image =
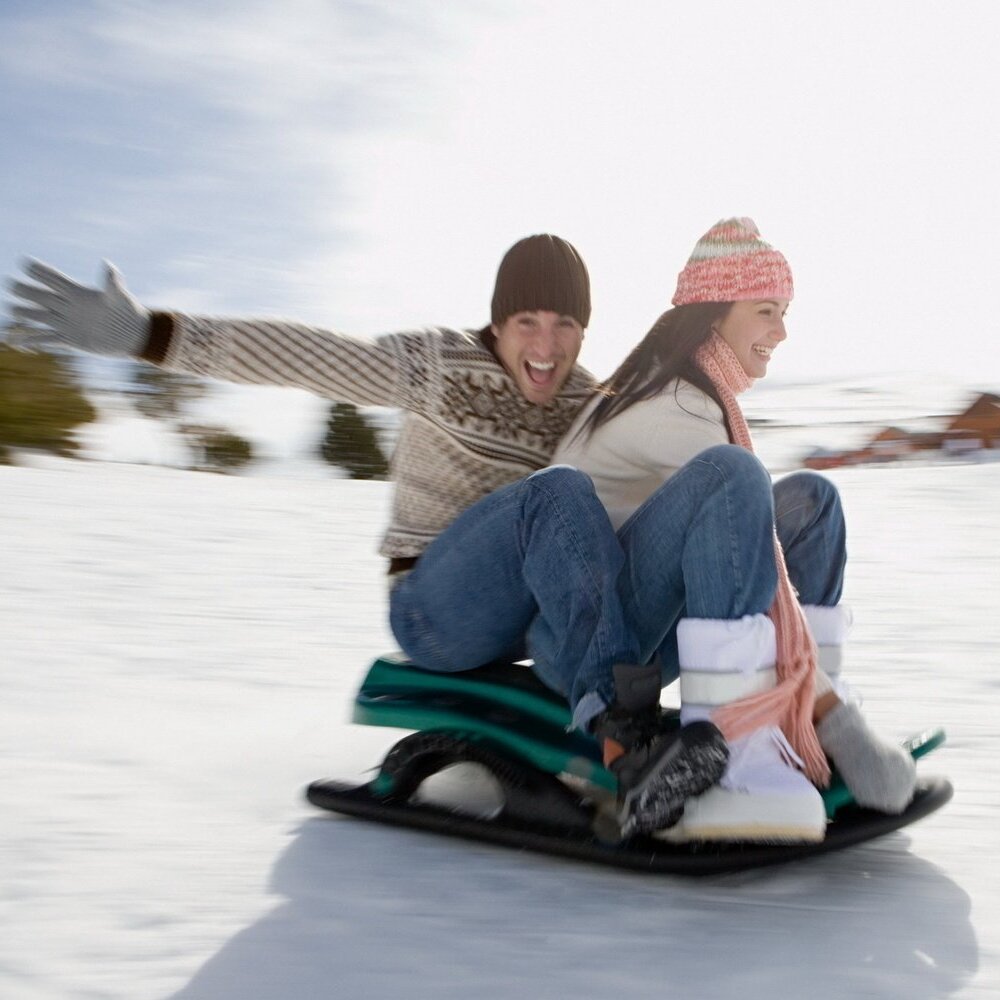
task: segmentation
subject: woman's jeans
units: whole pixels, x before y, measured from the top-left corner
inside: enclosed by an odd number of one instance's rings
[[[550,467],[492,493],[462,513],[426,550],[413,570],[392,588],[389,621],[402,650],[419,666],[434,671],[463,671],[492,661],[531,658],[538,677],[569,700],[579,727],[614,700],[612,667],[616,662],[643,663],[658,657],[666,684],[677,677],[676,627],[681,617],[734,618],[767,611],[773,600],[777,582],[773,543],[775,517],[790,575],[803,603],[834,604],[839,600],[845,561],[843,517],[837,492],[830,482],[812,473],[797,473],[772,486],[765,469],[749,451],[727,444],[700,453],[659,488],[615,534],[588,476],[566,466]]]

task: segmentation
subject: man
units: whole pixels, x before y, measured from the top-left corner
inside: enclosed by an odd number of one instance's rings
[[[624,617],[617,588],[624,555],[588,477],[567,467],[545,468],[594,383],[576,363],[591,312],[588,270],[573,246],[559,237],[538,234],[517,242],[501,260],[492,300],[491,325],[477,332],[437,328],[385,335],[371,342],[287,321],[215,318],[146,310],[126,291],[117,272],[109,266],[104,289],[83,287],[40,261],[25,263],[26,280],[12,283],[10,342],[29,349],[56,344],[100,354],[140,358],[164,368],[244,383],[296,386],[339,401],[401,408],[405,414],[391,464],[395,488],[391,517],[380,551],[390,561],[390,624],[402,650],[422,668],[458,672],[500,659],[530,657],[541,680],[568,698],[576,725],[602,741],[606,761],[619,775],[622,821],[626,829],[654,830],[676,817],[684,800],[715,782],[724,767],[725,747],[718,730],[701,723],[675,741],[658,733],[659,670],[636,665],[638,642]]]

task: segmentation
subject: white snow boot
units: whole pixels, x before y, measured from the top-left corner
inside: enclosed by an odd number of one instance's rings
[[[730,761],[719,785],[686,803],[683,816],[675,826],[656,835],[674,841],[731,841],[777,843],[818,842],[825,836],[826,816],[821,794],[798,768],[801,763],[777,726],[767,726],[730,743]],[[708,718],[721,706],[776,686],[776,648],[774,627],[770,618],[761,614],[734,620],[683,619],[677,633],[681,674],[682,723]]]
[[[818,669],[816,683],[816,692],[818,696],[826,690],[832,689],[839,699],[845,703],[861,702],[842,677],[843,649],[853,621],[853,616],[849,607],[845,605],[827,606],[803,605],[802,609],[818,651]]]

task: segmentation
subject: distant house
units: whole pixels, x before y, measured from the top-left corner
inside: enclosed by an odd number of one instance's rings
[[[988,449],[1000,447],[1000,396],[984,392],[962,413],[955,417],[948,423],[945,433],[946,438],[952,440],[963,440],[976,443],[978,447]]]
[[[911,433],[899,427],[888,427],[876,434],[870,441],[867,448],[871,455],[870,461],[878,462],[883,461],[892,461],[909,456],[915,451]]]
[[[842,452],[825,448],[819,447],[814,449],[802,459],[802,463],[805,467],[816,470],[825,470],[839,467],[845,464]]]
[[[836,452],[818,448],[803,459],[805,467],[819,470],[859,464],[891,462],[906,458],[920,452],[935,452],[958,456],[1000,448],[1000,396],[982,392],[965,411],[950,419],[943,431],[916,432],[897,427],[887,427],[877,433],[861,448]]]

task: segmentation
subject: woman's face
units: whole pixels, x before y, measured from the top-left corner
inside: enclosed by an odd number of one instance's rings
[[[788,300],[778,299],[762,299],[735,302],[725,316],[713,325],[713,330],[719,334],[733,351],[747,375],[754,379],[764,377],[774,348],[786,338],[784,316],[789,304]]]

